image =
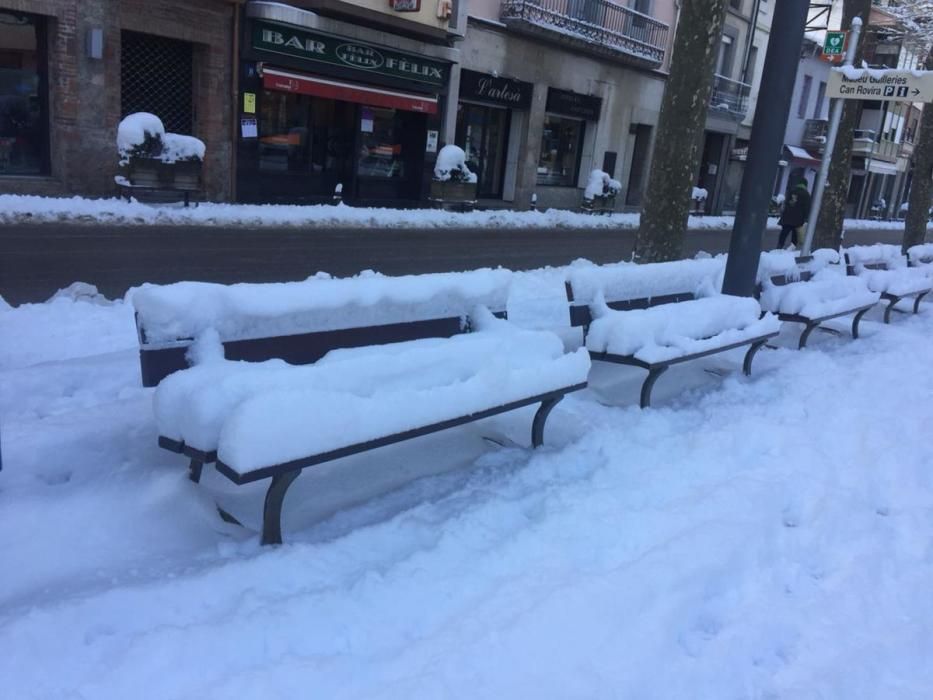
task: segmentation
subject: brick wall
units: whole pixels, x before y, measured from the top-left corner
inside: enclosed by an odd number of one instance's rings
[[[0,192],[63,195],[113,196],[116,192],[113,177],[117,172],[116,131],[120,118],[120,72],[121,30],[131,30],[194,43],[195,70],[194,91],[195,120],[193,133],[208,145],[204,171],[206,196],[213,200],[225,200],[231,197],[232,150],[231,143],[232,72],[236,63],[233,56],[233,4],[228,0],[0,0],[0,8],[48,16],[51,175],[46,178],[0,177]],[[90,27],[103,28],[104,56],[100,61],[85,56],[85,34]]]

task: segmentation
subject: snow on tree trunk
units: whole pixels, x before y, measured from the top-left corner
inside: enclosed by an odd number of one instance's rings
[[[923,243],[925,239],[930,207],[933,199],[933,107],[928,103],[924,106],[913,153],[913,172],[906,219],[903,246],[905,252],[909,247]],[[933,46],[927,56],[924,66],[924,70],[933,70]]]
[[[843,225],[851,172],[851,161],[854,130],[858,128],[862,110],[862,102],[858,100],[845,100],[842,116],[834,148],[814,235],[813,249],[824,248],[838,249],[841,244]],[[842,27],[848,29],[854,17],[860,16],[864,24],[855,56],[854,66],[861,65],[862,50],[866,36],[871,29],[867,25],[872,4],[872,0],[844,0]]]
[[[635,244],[636,258],[643,263],[680,259],[691,202],[691,195],[700,163],[705,125],[713,79],[713,70],[720,46],[725,0],[683,0],[674,43],[670,74],[662,102],[653,158],[647,186],[646,199]]]

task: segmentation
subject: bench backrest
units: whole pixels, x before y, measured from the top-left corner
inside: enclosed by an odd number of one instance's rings
[[[187,353],[197,337],[211,330],[219,337],[227,360],[258,362],[278,358],[292,364],[312,364],[332,350],[434,338],[445,338],[471,331],[469,317],[476,307],[483,307],[504,319],[512,273],[507,270],[478,270],[465,273],[445,273],[419,276],[387,277],[371,274],[347,279],[315,278],[295,283],[223,285],[193,282],[141,288],[134,296],[143,386],[154,386],[171,373],[188,367]]]
[[[691,300],[695,298],[695,293],[685,291],[684,292],[668,294],[651,297],[647,297],[623,299],[607,299],[606,304],[610,309],[624,311],[648,308],[654,306]],[[568,301],[570,305],[570,318],[571,326],[587,328],[593,322],[593,318],[589,303],[576,303],[571,282],[567,280],[565,284]]]
[[[382,325],[357,327],[223,342],[224,356],[228,360],[257,362],[273,359],[281,359],[291,364],[301,365],[314,363],[332,350],[377,345],[429,338],[444,338],[471,331],[468,317],[457,316]],[[137,318],[137,328],[140,346],[140,364],[143,387],[153,387],[173,372],[190,367],[186,356],[194,339],[186,339],[171,343],[148,343]],[[495,314],[503,319],[506,312],[500,311]]]

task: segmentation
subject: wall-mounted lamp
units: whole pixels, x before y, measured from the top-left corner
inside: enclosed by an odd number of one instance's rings
[[[103,29],[98,27],[92,27],[87,30],[86,37],[86,57],[93,59],[103,59]]]

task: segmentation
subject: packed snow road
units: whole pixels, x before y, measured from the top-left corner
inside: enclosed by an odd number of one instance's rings
[[[0,311],[0,427],[4,457],[0,480],[0,671],[4,697],[17,698],[607,698],[929,698],[933,680],[933,440],[933,374],[928,363],[933,311],[882,326],[877,309],[864,321],[858,342],[819,333],[807,350],[762,351],[751,380],[736,372],[737,358],[719,356],[698,367],[671,370],[656,397],[657,408],[641,411],[634,405],[641,374],[603,367],[593,372],[590,390],[568,397],[552,414],[545,449],[501,448],[483,437],[526,439],[528,415],[508,415],[374,453],[301,476],[286,504],[290,545],[260,549],[256,533],[221,523],[206,493],[232,498],[218,478],[195,488],[176,457],[156,448],[151,390],[141,389],[131,306],[64,299]],[[244,509],[259,509],[262,489],[240,495]],[[730,369],[724,381],[703,371]]]

